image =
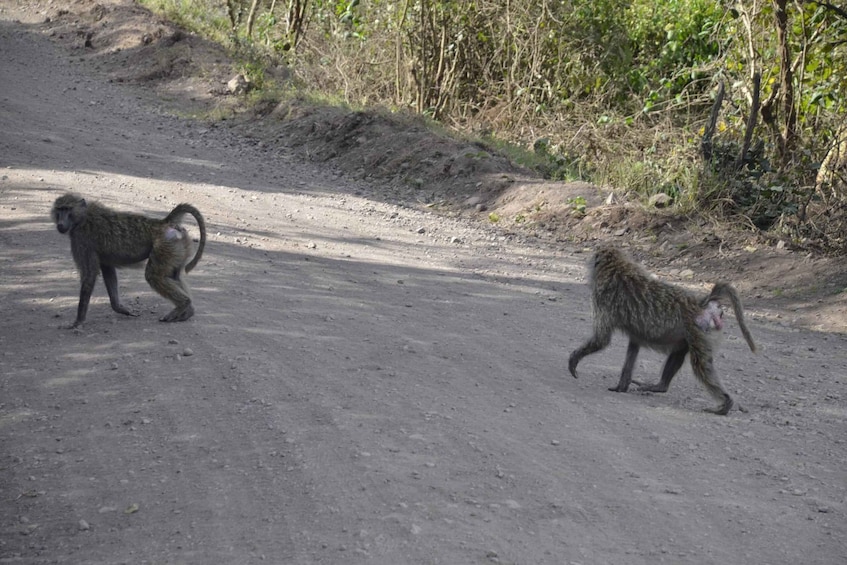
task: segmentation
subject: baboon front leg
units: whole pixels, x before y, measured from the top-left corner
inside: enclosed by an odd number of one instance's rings
[[[628,346],[625,361],[620,378],[619,383],[614,387],[609,388],[610,391],[617,392],[627,392],[629,386],[632,380],[632,374],[637,357],[641,346],[636,342],[630,339]]]
[[[583,357],[594,353],[603,349],[608,346],[611,341],[612,332],[595,332],[594,335],[581,347],[573,352],[570,356],[568,368],[573,377],[577,379],[577,366]]]
[[[667,391],[672,380],[684,363],[685,357],[688,352],[687,344],[683,349],[671,353],[668,357],[664,366],[661,377],[659,382],[654,384],[638,383],[640,391],[662,393]]]
[[[73,324],[66,327],[70,329],[76,328],[82,325],[86,318],[91,295],[96,281],[96,272],[93,278],[92,276],[90,282],[86,279],[82,281],[81,286],[77,314],[76,319]]]
[[[78,263],[78,268],[80,272],[81,283],[76,320],[71,324],[67,326],[62,326],[66,329],[72,329],[77,328],[83,324],[86,318],[92,292],[96,283],[98,272],[96,261],[83,261]]]
[[[120,300],[118,288],[117,276],[115,267],[103,264],[100,266],[104,282],[109,296],[112,309],[116,312],[130,316],[138,316],[138,314],[123,306]]]

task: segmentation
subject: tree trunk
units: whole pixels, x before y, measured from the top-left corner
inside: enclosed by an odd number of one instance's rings
[[[249,38],[252,34],[252,32],[255,21],[256,15],[257,10],[261,0],[252,0],[251,6],[248,15],[246,27],[246,33]]]
[[[787,0],[773,0],[774,4],[777,27],[777,38],[780,63],[780,88],[782,99],[782,112],[783,126],[778,145],[780,161],[782,167],[788,166],[791,160],[796,138],[796,127],[797,115],[794,100],[793,73],[790,49],[788,42],[788,27]]]
[[[240,16],[240,6],[236,5],[237,0],[227,0],[227,9],[233,33],[237,28],[239,22]]]
[[[721,82],[712,107],[708,124],[705,128],[703,137],[701,143],[701,151],[704,161],[710,163],[713,155],[713,147],[712,142],[717,123],[718,118],[725,93],[725,84]]]
[[[301,35],[303,31],[308,4],[308,0],[290,0],[287,18],[287,33],[292,48],[297,46]]]
[[[753,79],[753,88],[751,105],[746,128],[742,147],[735,164],[735,169],[741,169],[747,160],[747,154],[749,150],[757,120],[759,111],[760,88],[761,80],[761,74],[756,70]]]

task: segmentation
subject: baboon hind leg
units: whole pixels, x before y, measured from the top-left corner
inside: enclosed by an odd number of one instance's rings
[[[123,305],[120,300],[118,288],[117,275],[115,267],[109,265],[101,264],[100,267],[105,285],[109,296],[111,306],[114,311],[129,316],[138,316],[138,314],[130,310]]]
[[[180,270],[175,272],[171,269],[164,269],[156,266],[152,259],[148,263],[145,275],[149,285],[162,296],[171,301],[176,306],[173,310],[161,318],[160,321],[169,322],[185,321],[191,318],[194,312],[189,291],[185,283],[182,279]]]
[[[691,348],[691,363],[693,372],[699,381],[703,384],[710,395],[720,403],[718,407],[713,409],[705,409],[705,411],[719,415],[725,415],[730,411],[734,404],[731,397],[722,386],[719,379],[714,370],[711,352],[700,353],[697,348]]]
[[[167,322],[174,322],[185,321],[191,318],[195,312],[191,299],[190,291],[184,279],[185,272],[182,268],[176,272],[171,280],[175,281],[180,290],[182,296],[187,297],[187,302],[177,304],[176,308],[160,319],[160,321]]]
[[[190,319],[194,313],[189,290],[183,279],[184,273],[184,264],[187,257],[184,246],[180,245],[178,241],[165,240],[156,245],[150,255],[145,272],[145,278],[152,288],[175,305],[174,309],[159,320],[165,322],[171,322],[184,321]]]
[[[659,383],[650,384],[637,382],[640,391],[662,393],[667,391],[672,380],[683,364],[688,351],[687,343],[683,348],[673,352],[669,355],[664,366]]]

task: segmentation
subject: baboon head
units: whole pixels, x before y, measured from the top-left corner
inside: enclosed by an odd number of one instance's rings
[[[71,228],[79,223],[84,218],[87,208],[87,204],[84,198],[72,193],[68,193],[56,199],[53,206],[51,213],[52,218],[56,225],[58,231],[63,234],[68,232]]]

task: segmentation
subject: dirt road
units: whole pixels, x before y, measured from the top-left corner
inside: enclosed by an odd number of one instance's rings
[[[607,353],[584,360],[579,381],[565,373],[567,354],[589,333],[588,295],[583,284],[585,255],[570,249],[533,247],[468,224],[372,199],[375,187],[359,184],[219,128],[163,115],[130,88],[110,84],[26,25],[0,20],[0,495],[0,563],[318,563],[721,564],[844,563],[847,558],[847,358],[843,335],[804,332],[765,322],[752,311],[751,326],[764,353],[751,356],[732,321],[718,363],[726,385],[750,411],[717,418],[701,411],[711,403],[686,367],[666,395],[608,393],[624,359],[621,339]],[[148,288],[139,270],[120,272],[122,295],[142,315],[127,318],[112,312],[99,282],[83,332],[57,329],[73,320],[79,287],[67,240],[49,224],[51,200],[70,188],[114,207],[163,215],[178,202],[190,201],[203,211],[211,234],[205,257],[189,277],[198,313],[190,322],[170,325],[156,321],[171,306]],[[662,358],[645,352],[637,374],[658,377]]]

